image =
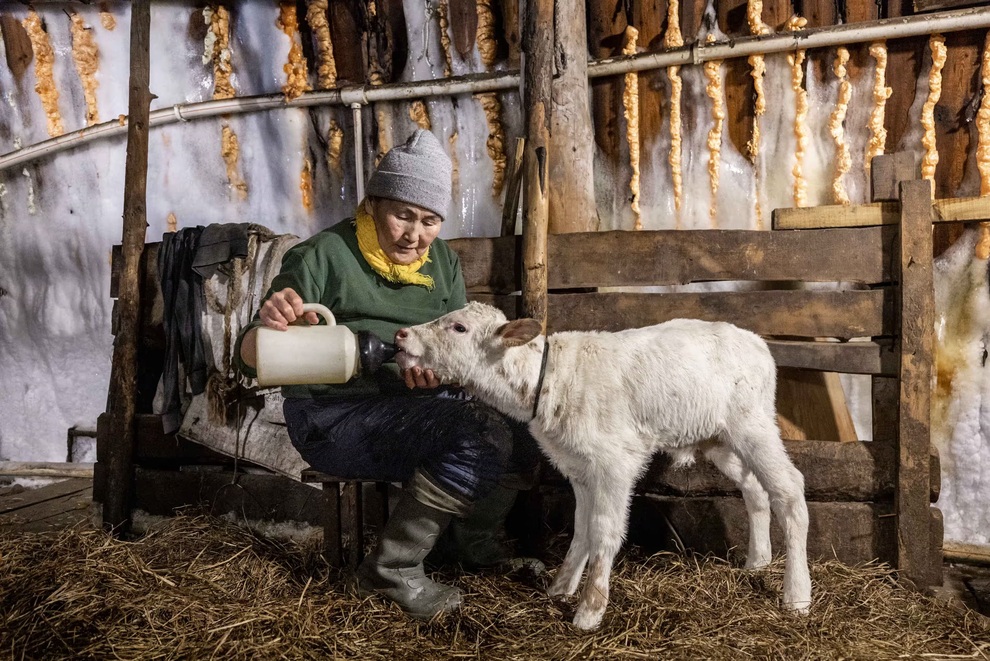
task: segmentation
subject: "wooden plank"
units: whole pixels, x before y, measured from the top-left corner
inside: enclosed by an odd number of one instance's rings
[[[160,470],[136,467],[134,507],[154,515],[171,516],[179,509],[191,506],[202,507],[216,515],[232,513],[238,517],[256,520],[295,521],[317,526],[324,525],[326,509],[321,490],[280,475],[257,473],[235,473],[228,471],[186,470]]]
[[[936,11],[974,6],[985,4],[983,0],[914,0],[913,4],[915,12],[920,13],[932,11]]]
[[[521,188],[523,158],[525,147],[525,138],[520,136],[516,138],[512,164],[506,177],[507,182],[503,204],[501,222],[501,236],[506,237],[515,235]],[[462,260],[462,269],[464,264]]]
[[[895,376],[898,369],[898,354],[893,351],[893,346],[891,342],[878,343],[869,341],[861,342],[829,342],[774,340],[770,339],[767,343],[778,366],[830,372]]]
[[[916,165],[914,154],[909,152],[896,152],[889,154],[882,154],[873,158],[870,165],[871,202],[899,201],[899,182],[920,178],[920,168]]]
[[[151,98],[149,86],[150,70],[149,44],[150,40],[150,0],[135,0],[131,7],[129,97],[122,240],[123,268],[118,301],[119,325],[114,344],[108,401],[111,418],[105,480],[105,497],[103,505],[103,522],[106,527],[118,533],[126,531],[130,525],[131,498],[133,487],[133,467],[132,463],[137,391],[137,352],[140,323],[141,297],[139,268],[147,227],[146,199],[148,152],[148,121]]]
[[[93,478],[93,463],[77,462],[26,462],[0,461],[0,476],[27,477],[51,477],[60,478],[64,477],[79,478]]]
[[[91,522],[89,513],[92,502],[92,480],[84,480],[87,484],[82,490],[47,499],[0,515],[0,534],[9,533],[38,533],[55,531],[74,526],[89,526]],[[46,492],[52,487],[44,487],[35,491]]]
[[[815,440],[801,440],[786,442],[788,455],[804,476],[806,499],[818,501],[853,501],[857,502],[888,501],[894,499],[896,475],[896,453],[891,445],[860,441],[845,443]],[[661,454],[656,456],[636,489],[639,493],[689,497],[739,495],[737,487],[711,463],[699,455],[697,465],[687,468],[673,468],[669,457]],[[558,475],[551,482],[562,483],[564,479]]]
[[[675,318],[692,318],[733,323],[763,335],[786,335],[804,337],[825,337],[848,338],[887,335],[890,330],[884,322],[886,290],[820,291],[785,291],[729,292],[661,294],[645,293],[604,293],[550,294],[548,331],[591,330],[617,331],[661,323]]]
[[[331,566],[338,567],[343,566],[343,554],[344,554],[342,533],[343,527],[341,521],[342,513],[340,491],[340,484],[328,482],[322,484],[323,512],[323,549],[324,557]]]
[[[888,263],[894,240],[894,232],[875,227],[867,228],[820,230],[814,233],[719,230],[701,230],[617,231],[552,235],[549,242],[550,261],[555,265],[549,276],[549,288],[609,287],[680,284],[699,281],[738,280],[782,281],[789,280],[879,283],[891,281]]]
[[[92,480],[81,478],[75,478],[56,483],[40,489],[30,489],[17,494],[13,494],[0,498],[0,514],[5,514],[53,500],[75,495],[89,491],[92,486]]]
[[[521,289],[520,269],[521,247],[521,236],[505,236],[496,238],[463,238],[448,240],[448,245],[458,254],[466,286],[468,292],[507,294]]]
[[[816,207],[778,209],[773,210],[773,228],[781,230],[790,229],[799,229],[851,227],[862,227],[880,225],[897,225],[900,221],[900,207],[898,202],[876,202],[862,205],[827,205]],[[990,197],[972,197],[970,198],[945,198],[936,200],[931,204],[934,216],[932,222],[938,223],[961,222],[984,222],[990,220]]]
[[[651,551],[663,550],[678,551],[682,547],[700,553],[710,553],[724,557],[732,548],[740,556],[744,556],[748,545],[749,532],[745,506],[741,498],[689,498],[646,495],[634,498],[629,528],[631,541]],[[890,503],[822,502],[810,501],[808,505],[809,517],[808,554],[811,559],[837,559],[849,565],[877,559],[890,563],[894,556],[894,526]],[[785,548],[783,534],[775,516],[771,526],[771,545],[776,550],[781,551]]]
[[[932,260],[931,182],[924,180],[901,182],[901,205],[900,310],[901,330],[900,385],[898,431],[898,464],[896,510],[897,514],[898,564],[900,575],[919,588],[927,586],[930,555],[928,542],[930,522],[929,503],[930,479],[929,470],[932,363],[934,338],[934,308]]]

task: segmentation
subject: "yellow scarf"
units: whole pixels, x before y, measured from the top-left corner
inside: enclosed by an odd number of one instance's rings
[[[365,259],[374,271],[390,282],[423,286],[430,290],[434,289],[434,281],[431,276],[418,273],[419,269],[429,261],[429,249],[417,260],[407,265],[396,264],[390,260],[380,246],[374,219],[367,213],[363,202],[357,206],[355,222],[356,234],[360,251]]]

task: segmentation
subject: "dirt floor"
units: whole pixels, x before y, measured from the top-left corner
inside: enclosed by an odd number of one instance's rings
[[[449,568],[434,577],[458,586],[466,593],[462,613],[427,623],[410,622],[397,608],[376,597],[362,599],[352,594],[347,576],[323,563],[316,540],[304,543],[278,542],[219,518],[188,514],[163,521],[130,540],[114,539],[88,525],[75,485],[49,500],[31,491],[0,496],[0,647],[14,658],[227,659],[410,659],[457,658],[502,659],[990,659],[990,619],[977,613],[989,573],[975,568],[949,567],[947,586],[933,598],[901,589],[886,568],[874,565],[850,567],[834,562],[813,563],[814,602],[809,616],[795,616],[779,610],[782,564],[778,559],[767,571],[744,571],[721,559],[683,554],[642,555],[633,549],[620,556],[612,583],[612,600],[601,629],[591,633],[578,632],[569,623],[576,602],[546,597],[545,589],[552,575],[467,574]],[[69,510],[61,521],[76,520],[70,527],[52,525],[56,501]],[[546,558],[554,568],[568,540],[560,538]]]

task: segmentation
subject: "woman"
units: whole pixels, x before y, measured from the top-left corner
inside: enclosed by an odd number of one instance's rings
[[[343,477],[403,482],[405,486],[375,549],[358,568],[358,590],[377,593],[394,601],[409,615],[423,619],[460,607],[460,590],[433,582],[424,573],[423,560],[454,518],[450,533],[467,566],[493,565],[506,557],[494,534],[513,504],[518,489],[532,487],[537,463],[537,448],[524,429],[490,408],[443,389],[433,373],[416,368],[400,374],[396,365],[387,365],[374,374],[364,374],[343,385],[285,386],[284,414],[292,443],[312,468]],[[240,334],[238,351],[245,374],[255,377],[256,328],[261,325],[281,330],[303,318],[302,303],[322,303],[332,310],[338,322],[354,331],[368,330],[387,340],[400,328],[430,321],[466,304],[465,287],[457,255],[437,236],[451,200],[451,163],[438,140],[428,131],[418,130],[406,142],[386,153],[367,184],[367,198],[358,208],[355,216],[323,231],[287,252],[255,321]],[[304,320],[318,324],[319,318],[310,311]]]

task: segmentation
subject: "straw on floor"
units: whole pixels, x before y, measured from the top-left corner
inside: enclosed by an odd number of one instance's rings
[[[222,659],[407,659],[458,658],[509,659],[797,659],[990,658],[990,626],[987,619],[902,589],[882,566],[849,567],[836,562],[815,563],[811,569],[815,592],[811,614],[802,618],[779,610],[782,566],[778,560],[767,571],[747,572],[719,559],[669,554],[646,557],[632,550],[618,561],[612,583],[612,601],[600,630],[585,634],[569,626],[574,600],[551,600],[544,591],[550,577],[478,575],[450,571],[439,576],[466,591],[463,612],[428,623],[411,622],[395,607],[377,598],[359,599],[348,590],[345,576],[326,567],[315,545],[276,542],[219,518],[186,515],[168,519],[133,541],[120,541],[97,531],[78,529],[43,535],[16,535],[0,538],[0,648],[15,658]]]

